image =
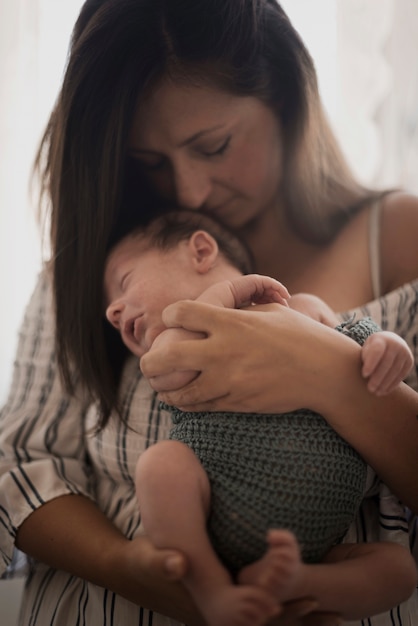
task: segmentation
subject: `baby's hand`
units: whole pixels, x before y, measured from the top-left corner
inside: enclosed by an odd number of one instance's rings
[[[379,396],[385,395],[394,390],[410,371],[414,362],[413,356],[406,342],[398,335],[392,332],[386,331],[371,334],[362,346],[362,374],[364,378],[368,379],[368,387],[369,391]]]

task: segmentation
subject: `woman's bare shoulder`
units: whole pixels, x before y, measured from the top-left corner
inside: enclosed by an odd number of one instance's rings
[[[381,224],[381,266],[383,291],[388,292],[403,284],[418,278],[418,197],[411,194],[396,192],[385,197],[382,203]]]
[[[397,191],[388,194],[383,198],[382,205],[383,212],[385,216],[390,216],[397,214],[415,216],[415,219],[418,219],[418,196],[411,193],[401,191]]]

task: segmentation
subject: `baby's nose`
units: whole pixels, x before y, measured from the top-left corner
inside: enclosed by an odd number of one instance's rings
[[[121,316],[124,306],[121,302],[113,302],[107,308],[105,314],[108,321],[118,330],[120,330],[120,326]]]

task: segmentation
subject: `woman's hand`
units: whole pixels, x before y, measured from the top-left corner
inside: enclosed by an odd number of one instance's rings
[[[315,600],[308,598],[304,598],[288,602],[283,606],[283,610],[280,616],[270,621],[267,626],[339,626],[342,621],[339,615],[333,613],[315,612],[317,605]]]
[[[332,363],[320,362],[325,349],[326,336],[333,346],[343,340],[350,342],[352,351],[360,353],[360,349],[353,341],[337,336],[336,332],[288,308],[268,305],[257,307],[250,311],[230,310],[196,302],[182,301],[166,308],[163,317],[164,323],[170,327],[181,327],[194,331],[198,331],[206,335],[205,339],[174,344],[167,350],[152,350],[141,359],[141,369],[154,389],[159,392],[162,400],[179,407],[194,410],[223,410],[266,413],[282,412],[308,406],[314,409],[319,398],[318,387],[326,390],[327,384],[323,377],[324,369],[332,369]],[[166,386],[169,375],[178,370],[197,370],[201,374],[187,386],[177,390]]]
[[[187,570],[187,561],[181,554],[173,550],[157,550],[145,535],[139,535],[125,545],[123,551],[118,553],[118,562],[115,566],[116,573],[114,587],[115,591],[127,599],[134,603],[154,610],[191,626],[204,626],[204,621],[187,591],[181,581]],[[120,582],[115,582],[118,577]]]

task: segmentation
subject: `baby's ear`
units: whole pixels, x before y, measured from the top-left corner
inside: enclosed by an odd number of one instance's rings
[[[199,230],[194,232],[189,241],[189,247],[192,254],[193,263],[196,270],[200,273],[205,273],[210,270],[213,266],[218,256],[219,251],[217,242],[207,231]]]

